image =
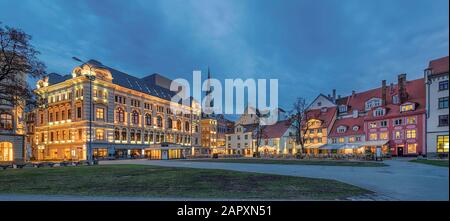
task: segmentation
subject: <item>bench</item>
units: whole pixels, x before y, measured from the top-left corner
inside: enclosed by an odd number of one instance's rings
[[[2,168],[3,170],[7,170],[6,169],[11,167],[12,169],[12,164],[0,164],[0,168]]]

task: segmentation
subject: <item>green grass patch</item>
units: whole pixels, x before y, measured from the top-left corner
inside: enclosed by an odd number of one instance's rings
[[[241,199],[283,199],[306,200],[328,200],[343,199],[352,196],[371,193],[370,191],[348,184],[332,180],[252,173],[220,170],[177,168],[137,165],[100,165],[94,166],[12,169],[0,171],[0,194],[35,194],[56,195],[113,196],[160,197]]]
[[[410,162],[419,163],[431,165],[443,167],[449,167],[449,160],[432,160],[420,159],[417,159],[413,160],[408,161]]]
[[[375,162],[353,161],[347,161],[325,160],[313,160],[297,159],[287,160],[279,159],[281,160],[275,159],[200,159],[196,160],[191,160],[189,161],[206,162],[210,162],[233,163],[240,163],[263,164],[276,164],[299,165],[311,165],[334,166],[341,166],[362,167],[380,167],[387,166],[386,164],[379,162]]]

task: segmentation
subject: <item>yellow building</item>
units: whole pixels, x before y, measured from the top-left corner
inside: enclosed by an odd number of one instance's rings
[[[201,143],[204,148],[209,148],[211,152],[215,153],[214,152],[217,146],[217,129],[218,123],[217,125],[217,120],[213,118],[203,118],[205,119],[201,119],[201,139],[202,137]]]
[[[79,160],[88,159],[88,155],[94,158],[109,157],[119,158],[144,157],[155,159],[181,158],[200,148],[200,133],[199,129],[200,111],[199,105],[194,101],[190,107],[171,102],[171,98],[175,93],[165,87],[159,86],[155,83],[153,75],[142,78],[138,78],[104,65],[97,61],[91,60],[85,64],[75,67],[70,75],[63,76],[56,74],[51,74],[38,82],[35,92],[46,103],[35,110],[36,115],[34,141],[38,151],[36,159],[41,160],[47,159],[58,160]]]

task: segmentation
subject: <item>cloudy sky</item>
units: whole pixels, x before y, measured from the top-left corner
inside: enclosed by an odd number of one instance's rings
[[[406,72],[409,79],[422,77],[429,60],[448,55],[449,41],[449,0],[285,0],[281,1],[257,0],[138,0],[122,1],[102,0],[80,1],[58,0],[49,1],[33,0],[0,0],[0,21],[4,24],[22,29],[33,37],[32,42],[41,53],[40,57],[48,67],[48,72],[69,73],[77,63],[70,59],[73,55],[83,59],[96,59],[107,65],[137,76],[143,76],[157,72],[172,78],[185,77],[190,79],[194,69],[206,71],[209,65],[214,76],[220,79],[231,78],[279,78],[279,100],[282,107],[289,109],[293,100],[299,96],[312,99],[319,93],[330,94],[333,87],[337,89],[338,94],[347,95],[353,90],[360,91],[379,86],[382,80],[395,81],[397,74]]]

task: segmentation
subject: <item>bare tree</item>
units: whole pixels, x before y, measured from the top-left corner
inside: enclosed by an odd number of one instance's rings
[[[305,98],[298,97],[293,104],[293,108],[290,112],[289,117],[289,121],[295,130],[296,131],[292,134],[292,138],[294,139],[296,146],[300,146],[300,157],[302,158],[305,151],[305,145],[307,138],[307,131],[311,128],[312,124],[310,122],[311,117],[308,113],[308,105]]]
[[[25,101],[32,99],[32,94],[27,84],[27,77],[39,77],[45,74],[45,65],[37,59],[37,55],[40,53],[30,44],[31,36],[27,34],[19,29],[13,28],[7,26],[3,27],[0,21],[0,100],[5,104],[16,105],[21,104]]]

